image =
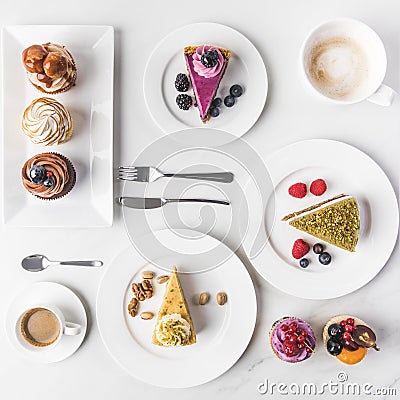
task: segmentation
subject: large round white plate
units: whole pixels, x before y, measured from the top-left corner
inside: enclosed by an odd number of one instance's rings
[[[237,137],[242,136],[252,127],[259,117],[264,107],[268,89],[268,81],[265,65],[258,51],[247,38],[237,31],[227,26],[213,23],[197,23],[188,25],[174,31],[165,37],[154,50],[147,63],[144,76],[144,95],[147,107],[153,119],[163,132],[168,133],[184,129],[203,126],[223,130]],[[187,72],[183,52],[184,46],[210,44],[217,46],[230,49],[232,53],[230,61],[217,93],[217,97],[223,98],[228,95],[230,86],[237,83],[243,87],[244,93],[232,108],[221,106],[221,114],[216,118],[211,118],[205,125],[201,122],[197,108],[193,107],[187,111],[180,110],[177,106],[175,100],[178,93],[174,85],[176,74]],[[193,94],[191,88],[189,94]]]
[[[185,240],[186,230],[180,230],[181,239],[170,231],[166,230],[157,232],[161,240],[169,238],[172,247],[184,249],[184,255],[166,255],[149,264],[131,247],[116,257],[105,273],[98,292],[97,301],[97,321],[102,340],[111,355],[119,365],[135,378],[156,386],[174,388],[190,387],[202,384],[216,378],[232,367],[245,350],[252,336],[256,319],[256,300],[254,288],[248,272],[237,256],[211,236],[203,236],[197,239]],[[154,294],[152,298],[140,303],[139,313],[143,311],[152,311],[156,316],[151,320],[146,321],[137,316],[133,319],[127,312],[127,306],[132,296],[131,283],[141,281],[141,270],[152,270],[158,275],[164,275],[174,264],[177,266],[183,288],[197,334],[197,344],[179,348],[164,348],[151,344],[156,317],[164,295],[165,285],[158,284],[153,279]],[[219,266],[213,269],[201,272],[194,272],[203,269],[200,265],[212,265],[216,261],[207,256],[207,249],[220,246],[220,257],[225,261]],[[203,306],[198,305],[195,300],[202,291],[210,292],[210,302]],[[224,306],[220,306],[216,303],[215,294],[220,291],[227,292],[228,300]]]
[[[285,292],[298,297],[310,299],[326,299],[338,297],[355,291],[373,279],[387,262],[394,247],[398,233],[399,219],[398,206],[394,190],[382,169],[367,155],[354,147],[337,141],[317,139],[294,143],[274,153],[265,160],[275,188],[275,193],[270,196],[264,209],[260,205],[260,201],[252,201],[254,211],[250,216],[250,226],[257,226],[258,222],[264,219],[263,229],[270,233],[268,243],[250,260],[259,273],[274,286]],[[332,254],[333,260],[329,266],[322,266],[312,251],[306,256],[311,262],[307,269],[301,269],[290,253],[295,239],[302,238],[311,245],[319,241],[315,238],[298,230],[281,221],[282,217],[294,211],[300,210],[341,193],[354,196],[357,200],[360,210],[360,235],[355,254],[326,243],[326,250]],[[327,182],[328,190],[323,196],[317,197],[309,193],[302,199],[293,198],[288,193],[288,187],[297,182],[303,182],[309,185],[314,179],[323,178]],[[251,254],[254,237],[245,241],[244,246],[247,254]],[[248,191],[250,198],[255,194]]]
[[[8,311],[6,318],[6,330],[10,341],[22,355],[34,361],[42,363],[54,363],[65,359],[72,355],[79,348],[83,341],[86,333],[87,325],[87,318],[85,309],[81,301],[73,291],[63,285],[51,282],[40,282],[33,284],[18,295],[13,301]],[[16,336],[15,331],[18,319],[25,310],[38,305],[47,305],[45,304],[55,305],[62,311],[67,321],[79,324],[81,325],[81,331],[78,335],[72,336],[63,335],[58,344],[54,347],[40,351],[30,351],[21,345]]]

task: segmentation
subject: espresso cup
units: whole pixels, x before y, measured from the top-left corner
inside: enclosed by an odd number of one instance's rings
[[[385,48],[379,36],[369,26],[357,20],[344,18],[329,21],[317,26],[307,37],[302,47],[301,54],[301,65],[305,78],[315,93],[332,102],[343,104],[351,104],[367,100],[380,105],[389,106],[393,99],[395,92],[389,87],[383,84],[387,66],[387,60]]]
[[[58,307],[54,306],[43,306],[39,305],[31,308],[22,313],[17,321],[16,328],[16,335],[19,343],[26,349],[33,351],[41,351],[56,346],[61,339],[62,335],[78,335],[81,331],[81,325],[65,321],[64,315]]]

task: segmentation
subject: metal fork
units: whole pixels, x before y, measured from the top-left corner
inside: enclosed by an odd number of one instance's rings
[[[190,173],[168,174],[163,173],[156,168],[152,167],[121,166],[118,170],[118,179],[121,180],[131,181],[146,182],[153,182],[163,177],[168,177],[181,178],[203,180],[218,182],[223,183],[229,183],[233,181],[234,177],[233,173],[229,172],[203,173]]]

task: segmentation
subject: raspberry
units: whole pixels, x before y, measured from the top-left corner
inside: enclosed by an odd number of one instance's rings
[[[296,198],[302,198],[306,196],[307,192],[307,188],[305,184],[300,182],[294,184],[288,189],[288,193],[292,196]]]
[[[326,182],[322,179],[317,179],[312,182],[310,186],[310,191],[313,195],[318,196],[322,196],[320,195],[324,194],[327,189],[327,187]]]
[[[297,239],[294,243],[293,245],[292,252],[292,256],[296,259],[300,259],[304,257],[309,251],[310,250],[310,246],[305,241],[301,239]]]

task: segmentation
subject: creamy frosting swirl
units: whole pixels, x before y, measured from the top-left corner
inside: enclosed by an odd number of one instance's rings
[[[33,143],[48,146],[61,144],[69,140],[72,134],[73,128],[73,123],[72,118],[68,110],[59,102],[51,98],[44,97],[35,100],[28,106],[24,112],[22,122],[22,127],[24,132],[30,139]]]
[[[26,161],[22,169],[22,181],[25,188],[27,190],[34,195],[43,198],[49,199],[61,194],[71,179],[67,163],[58,153],[43,153],[35,156]],[[30,170],[34,165],[39,166],[43,166],[47,172],[51,172],[54,183],[52,187],[47,187],[42,184],[36,184],[31,181],[30,176]]]
[[[302,361],[308,359],[312,353],[308,353],[305,348],[301,349],[299,353],[294,356],[290,356],[286,355],[284,351],[284,347],[283,343],[285,339],[285,332],[281,329],[282,325],[288,325],[292,322],[296,322],[298,327],[302,330],[305,330],[307,333],[306,343],[314,350],[316,343],[316,339],[313,331],[311,327],[307,323],[300,319],[293,317],[288,318],[284,318],[276,323],[271,334],[271,345],[274,351],[278,357],[284,361],[294,363]]]
[[[171,347],[181,346],[186,343],[189,339],[191,334],[190,325],[180,314],[167,314],[161,318],[157,325],[156,330],[156,337],[159,342],[164,346]]]
[[[62,77],[51,80],[51,85],[38,79],[37,73],[29,72],[27,70],[28,77],[31,83],[39,88],[46,93],[58,93],[66,90],[70,88],[74,83],[76,79],[77,73],[76,66],[72,56],[62,45],[51,43],[47,43],[42,46],[49,52],[56,52],[60,53],[64,56],[67,61],[67,71]]]
[[[199,46],[196,51],[193,55],[193,63],[194,69],[197,73],[197,74],[206,78],[210,78],[215,76],[219,74],[223,67],[224,63],[224,58],[222,54],[218,48],[207,45]],[[211,50],[215,50],[218,55],[218,60],[215,66],[211,67],[207,67],[202,64],[201,59],[203,54]]]

